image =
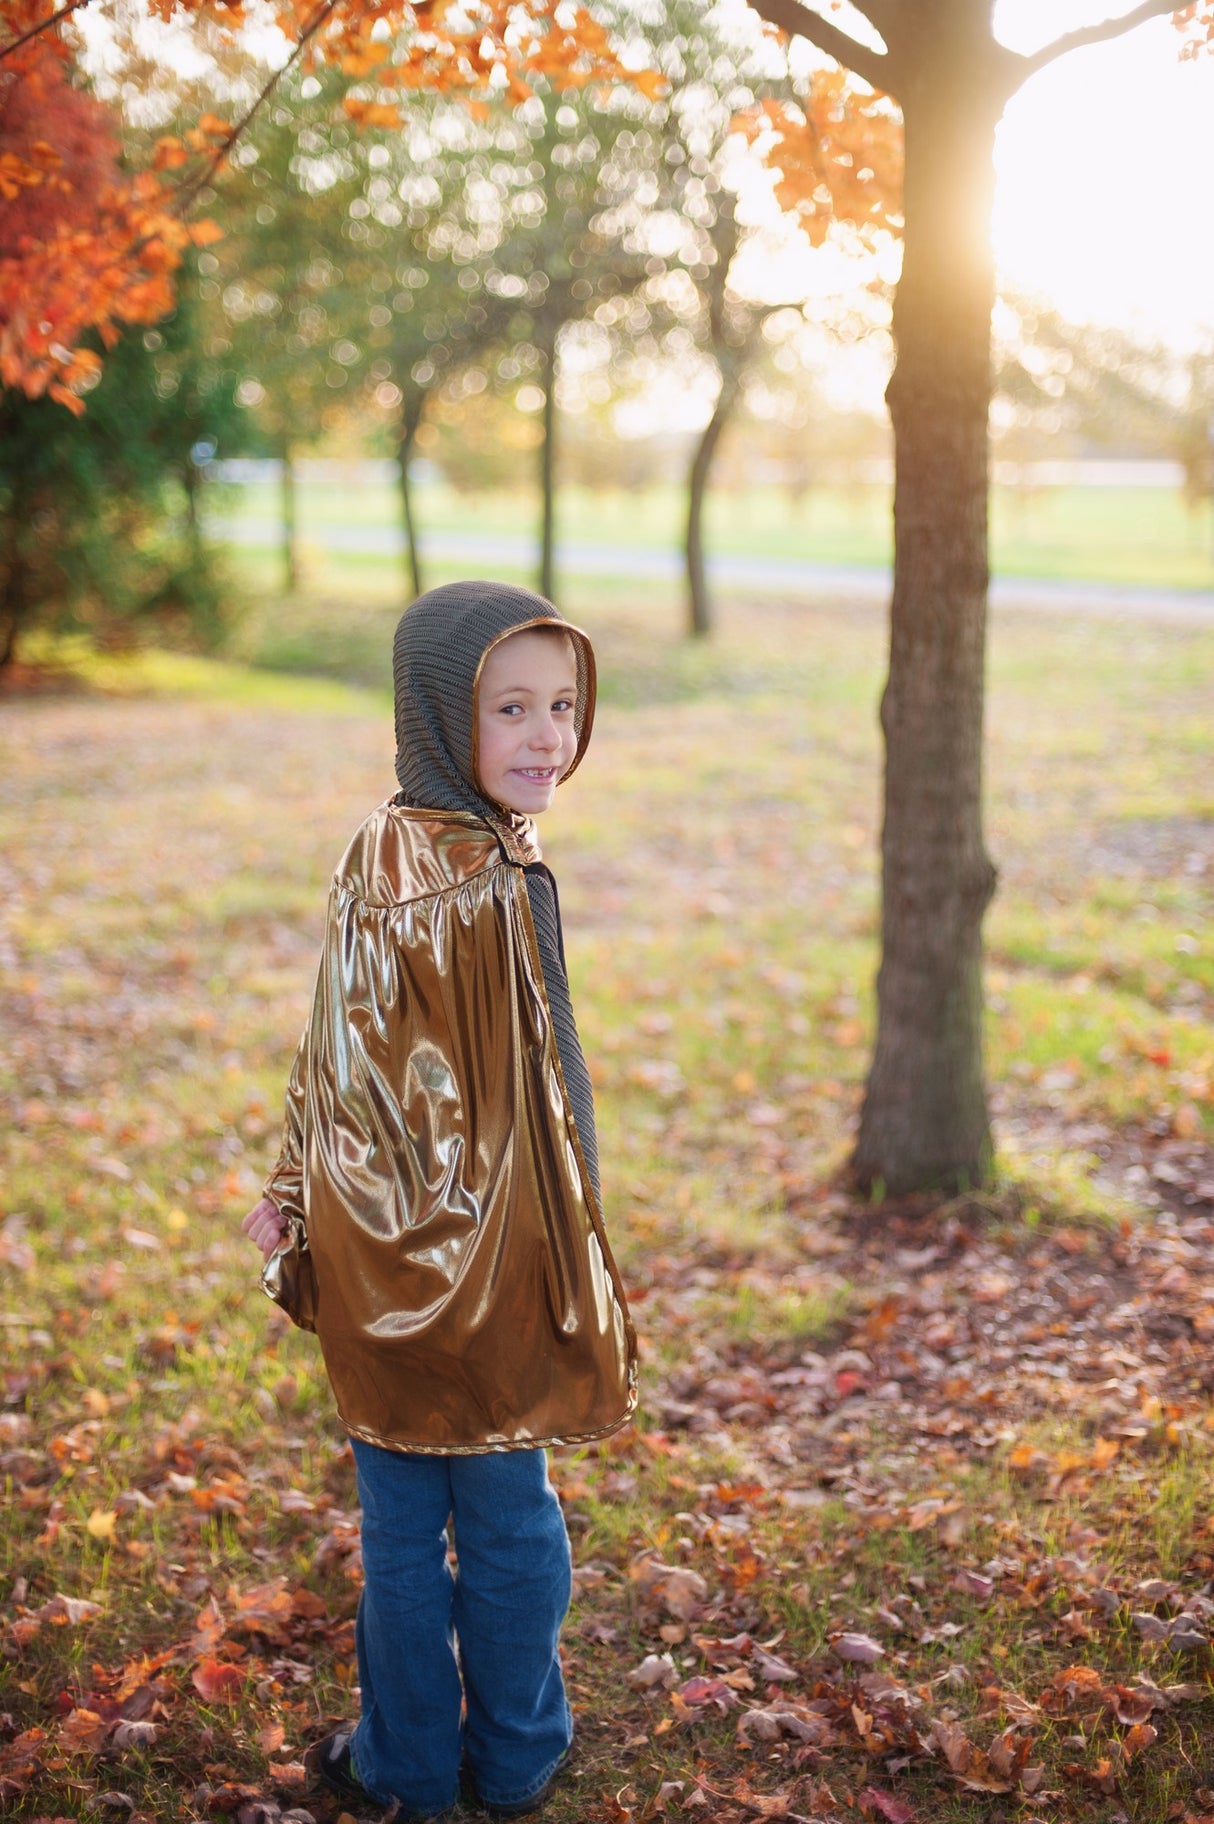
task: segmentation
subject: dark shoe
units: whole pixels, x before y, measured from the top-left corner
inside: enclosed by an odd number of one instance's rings
[[[331,1734],[309,1748],[304,1755],[304,1766],[311,1775],[341,1799],[382,1811],[383,1807],[358,1779],[352,1763],[351,1744],[352,1731],[342,1730]],[[396,1824],[409,1824],[409,1820],[436,1820],[450,1816],[450,1807],[436,1813],[395,1812]]]
[[[478,1796],[475,1801],[489,1816],[496,1818],[513,1818],[527,1816],[539,1810],[549,1797],[557,1781],[565,1770],[572,1753],[572,1744],[562,1755],[551,1775],[535,1793],[521,1800],[499,1803],[491,1803]]]
[[[341,1798],[353,1801],[374,1801],[358,1779],[353,1767],[350,1744],[351,1731],[337,1731],[311,1746],[304,1755],[304,1766],[312,1776]]]

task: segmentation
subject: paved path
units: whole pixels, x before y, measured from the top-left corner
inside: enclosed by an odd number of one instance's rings
[[[1198,625],[1214,625],[1214,592],[1127,586],[1109,583],[997,576],[992,585],[991,600],[995,610],[1031,610]],[[708,557],[710,580],[722,587],[781,592],[822,592],[870,601],[879,600],[890,590],[889,572],[882,567],[836,564],[784,558],[721,554]],[[682,553],[660,549],[569,543],[558,547],[558,570],[567,575],[617,576],[623,579],[673,579],[682,575]],[[425,534],[422,541],[423,560],[447,562],[466,560],[473,569],[491,563],[526,569],[535,562],[535,541],[531,536],[470,532],[466,534]],[[399,557],[404,551],[403,535],[394,527],[325,526],[312,534],[303,528],[301,540],[335,552]],[[273,547],[281,540],[281,528],[275,521],[214,515],[207,518],[207,529],[216,539],[244,546]]]

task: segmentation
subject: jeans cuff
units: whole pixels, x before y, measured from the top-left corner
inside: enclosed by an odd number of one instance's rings
[[[521,1805],[541,1795],[570,1758],[573,1744],[572,1736],[565,1747],[547,1767],[540,1778],[526,1788],[509,1791],[493,1791],[482,1785],[478,1778],[475,1783],[477,1794],[487,1806],[508,1806]]]

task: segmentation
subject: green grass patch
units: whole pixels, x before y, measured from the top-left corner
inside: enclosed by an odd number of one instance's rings
[[[1208,508],[1190,512],[1176,489],[1148,487],[1061,487],[1029,491],[996,484],[991,499],[993,569],[996,575],[1208,590],[1214,583]],[[883,484],[823,485],[793,499],[771,487],[709,496],[706,522],[708,547],[715,554],[858,565],[885,565],[891,553],[891,496]],[[686,510],[683,490],[665,484],[634,493],[563,488],[558,500],[558,537],[562,544],[668,552],[679,550]],[[397,495],[391,484],[299,483],[297,507],[305,572],[318,584],[347,570],[364,580],[401,574],[401,559],[325,551],[326,529],[395,530],[400,522]],[[461,496],[440,484],[418,488],[417,509],[422,538],[450,541],[474,531],[481,537],[514,537],[539,528],[538,507],[530,492]],[[229,521],[274,525],[280,508],[273,484],[253,483],[218,491],[214,510]],[[453,574],[498,574],[501,559],[486,561],[471,548],[453,570],[445,557],[434,566],[434,582]],[[678,584],[645,582],[645,591],[670,599]],[[268,539],[257,562],[277,581]],[[577,558],[570,557],[567,569],[577,576]]]

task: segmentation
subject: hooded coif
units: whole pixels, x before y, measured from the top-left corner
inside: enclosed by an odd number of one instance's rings
[[[397,776],[401,789],[398,802],[416,808],[467,813],[522,835],[531,833],[531,821],[486,796],[476,781],[476,692],[485,655],[501,638],[525,628],[556,624],[569,638],[576,657],[578,684],[576,721],[577,749],[566,779],[583,757],[593,723],[595,688],[594,654],[586,635],[564,620],[555,605],[526,589],[487,581],[470,581],[441,586],[418,597],[400,618],[393,647]],[[597,1197],[599,1178],[592,1090],[574,1019],[565,963],[558,897],[554,877],[541,862],[525,868],[526,884],[558,1053],[583,1152]]]

